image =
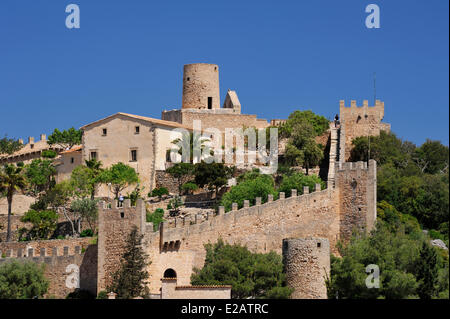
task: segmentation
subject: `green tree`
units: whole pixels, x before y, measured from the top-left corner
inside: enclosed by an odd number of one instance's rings
[[[57,145],[64,149],[70,149],[74,146],[80,144],[81,144],[81,140],[82,134],[81,130],[77,130],[73,127],[69,129],[61,131],[57,129],[54,130],[52,134],[48,137],[48,144],[51,145]]]
[[[220,188],[227,184],[228,178],[232,178],[231,177],[234,171],[234,167],[228,167],[221,163],[208,163],[203,162],[195,164],[194,171],[195,178],[194,179],[195,183],[201,188],[207,186],[209,190],[214,190],[217,198],[218,192]]]
[[[188,182],[184,184],[183,184],[181,188],[184,193],[191,194],[199,188],[198,185],[192,182]]]
[[[85,160],[85,164],[86,166],[90,171],[90,177],[89,181],[91,192],[91,200],[94,200],[96,189],[97,191],[97,185],[98,187],[100,177],[103,171],[102,164],[102,162],[94,158],[89,160]]]
[[[159,187],[152,190],[152,192],[148,194],[148,197],[158,197],[160,201],[162,198],[162,196],[170,194],[167,188],[163,187]]]
[[[281,135],[285,137],[290,137],[293,131],[293,128],[299,124],[306,122],[310,124],[314,131],[314,136],[318,136],[323,134],[324,132],[328,130],[329,126],[329,122],[324,116],[317,115],[310,110],[302,111],[297,110],[290,114],[285,124],[281,125],[280,131]]]
[[[194,163],[194,149],[200,150],[202,153],[206,147],[206,142],[210,140],[201,136],[201,134],[193,134],[192,132],[188,133],[183,133],[181,138],[178,138],[171,142],[179,147],[178,148],[177,153],[183,156],[183,149],[185,153],[182,163]],[[195,161],[198,162],[202,159],[199,158],[195,158]]]
[[[99,184],[102,182],[102,175],[104,170],[102,168],[102,162],[95,159],[85,160],[85,165],[79,165],[72,171],[71,176],[71,182],[74,188],[76,195],[80,197],[85,197],[89,196],[93,201]]]
[[[328,294],[329,298],[352,299],[374,299],[378,298],[395,299],[410,298],[416,296],[417,281],[415,275],[415,266],[419,257],[418,252],[421,246],[422,236],[421,232],[407,234],[402,224],[395,228],[383,221],[379,220],[376,227],[370,235],[360,234],[355,234],[347,245],[339,244],[339,251],[342,258],[332,257],[331,262],[331,277],[327,281]],[[379,266],[379,288],[368,288],[365,283],[368,275],[365,270],[370,263]]]
[[[205,244],[206,256],[204,267],[201,269],[194,268],[194,272],[191,276],[191,285],[232,285],[232,298],[244,299],[249,297],[256,298],[288,298],[293,291],[285,285],[285,276],[283,272],[283,267],[282,258],[274,252],[262,254],[251,253],[245,246],[225,244],[221,239],[215,244]]]
[[[224,206],[226,211],[230,211],[233,203],[237,203],[239,208],[242,208],[244,200],[249,200],[251,205],[254,205],[256,201],[256,197],[262,197],[262,203],[267,202],[268,196],[270,194],[277,198],[277,193],[274,187],[274,183],[273,178],[269,175],[263,175],[252,179],[246,180],[234,186],[226,193],[222,196],[220,204]]]
[[[420,165],[423,172],[431,174],[442,173],[448,172],[449,158],[449,150],[448,146],[443,145],[440,141],[435,141],[428,139],[422,144],[420,148],[417,149],[414,159]]]
[[[39,265],[33,262],[20,262],[14,259],[13,261],[4,263],[0,265],[0,299],[29,299],[37,297],[42,297],[47,291],[50,284],[44,275],[44,264]]]
[[[326,186],[325,182],[321,180],[319,176],[313,175],[306,176],[302,173],[298,172],[291,175],[284,175],[282,181],[278,190],[281,192],[285,192],[286,196],[291,196],[291,190],[296,189],[299,195],[303,194],[303,187],[308,186],[311,192],[315,189],[315,184],[320,184],[323,190]]]
[[[78,223],[78,230],[75,229],[75,224],[80,218],[80,214],[76,211],[70,210],[70,201],[75,193],[73,185],[70,181],[67,180],[57,184],[50,190],[44,194],[41,199],[42,204],[41,209],[45,209],[48,207],[55,209],[60,208],[64,215],[67,220],[71,226],[72,231],[72,235],[76,235],[80,233],[80,223]]]
[[[17,140],[8,138],[7,136],[6,136],[1,139],[0,140],[0,155],[5,154],[10,155],[20,150],[24,145]]]
[[[178,183],[178,191],[181,192],[181,189],[182,185],[192,179],[194,171],[194,165],[191,163],[176,163],[176,164],[166,170],[166,172],[170,174],[172,176],[177,179]]]
[[[48,191],[55,183],[54,177],[56,174],[56,169],[51,160],[45,159],[35,159],[29,164],[25,166],[25,172],[31,192],[35,195],[37,195],[42,192]]]
[[[114,194],[116,199],[119,197],[120,192],[124,190],[127,187],[133,184],[137,184],[139,181],[138,175],[135,170],[136,169],[120,162],[113,165],[109,168],[104,170],[100,175],[99,179],[102,183],[111,184],[112,190]]]
[[[90,229],[95,233],[95,223],[98,217],[98,200],[93,200],[89,198],[83,198],[81,199],[77,199],[73,200],[71,204],[70,209],[79,213],[80,217],[79,219],[80,223],[84,220],[88,223]]]
[[[23,163],[19,163],[17,166],[13,164],[5,164],[0,170],[0,194],[2,193],[6,194],[7,201],[8,205],[8,211],[7,232],[6,241],[9,242],[11,238],[11,220],[12,206],[13,198],[16,193],[21,191],[25,189],[27,185],[25,177],[23,173]]]
[[[150,277],[145,268],[150,264],[147,261],[148,257],[145,253],[142,247],[142,241],[143,235],[140,235],[136,226],[134,226],[127,239],[125,248],[119,269],[112,275],[112,283],[106,290],[117,293],[117,297],[121,299],[131,299],[137,297],[148,297],[149,293],[146,280]]]
[[[435,249],[426,242],[423,242],[420,252],[420,257],[418,261],[417,268],[417,278],[419,282],[418,290],[418,294],[421,299],[431,299],[435,295],[436,291],[436,285],[438,280],[438,276],[437,257]]]
[[[28,222],[32,224],[32,228],[29,230],[28,235],[30,240],[49,239],[49,238],[55,230],[57,226],[58,216],[54,211],[48,210],[41,211],[29,210],[22,216],[20,220],[25,223]]]

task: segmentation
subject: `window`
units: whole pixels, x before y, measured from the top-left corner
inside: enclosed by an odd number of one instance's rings
[[[91,153],[90,151],[90,159],[92,160],[93,159],[97,159],[97,152],[96,151],[92,151]]]
[[[135,126],[135,134],[139,134],[140,132],[140,127],[139,126]]]
[[[103,136],[106,136],[107,134],[107,129],[105,128],[103,128],[102,131]]]
[[[74,157],[71,157],[71,162],[73,165],[74,161]]]
[[[174,270],[170,268],[168,269],[164,272],[164,273],[163,277],[166,278],[177,278],[177,274],[176,274],[175,270]]]
[[[190,77],[187,77],[187,81],[190,81]]]
[[[321,247],[321,243],[319,241],[317,244],[318,249],[319,248]]]
[[[131,150],[131,160],[132,162],[136,162],[137,160],[137,150]]]
[[[212,97],[208,97],[208,109],[212,109]]]
[[[34,144],[30,144],[30,149],[33,149],[34,148]]]

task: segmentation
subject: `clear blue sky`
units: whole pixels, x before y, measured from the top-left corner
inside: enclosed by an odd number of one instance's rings
[[[183,64],[201,62],[218,64],[220,68],[221,97],[222,103],[228,88],[236,90],[245,113],[254,114],[266,119],[285,118],[295,109],[310,109],[331,119],[338,112],[340,99],[356,99],[359,106],[364,98],[373,101],[373,71],[377,79],[377,97],[385,102],[385,120],[399,136],[420,144],[427,138],[437,139],[448,145],[449,113],[449,4],[448,0],[362,0],[230,1],[196,0],[187,1],[101,0],[0,0],[0,135],[18,138],[51,133],[55,127],[62,129],[81,126],[119,111],[160,118],[161,110],[179,108],[181,104]],[[81,28],[69,30],[65,26],[65,6],[71,3],[79,4],[81,12]],[[381,12],[381,29],[365,28],[365,6],[371,3],[379,5]]]

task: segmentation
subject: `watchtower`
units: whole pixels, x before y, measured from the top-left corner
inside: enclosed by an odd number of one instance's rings
[[[197,63],[191,64],[184,65],[183,80],[183,85],[182,108],[185,109],[220,109],[219,69],[218,65],[203,63]]]

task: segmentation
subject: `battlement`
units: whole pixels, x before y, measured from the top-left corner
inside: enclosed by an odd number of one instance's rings
[[[64,257],[71,256],[82,255],[89,245],[92,240],[89,236],[84,238],[70,239],[60,239],[36,241],[24,242],[10,242],[0,243],[0,260],[2,261],[13,258],[31,258],[29,259],[37,258]]]
[[[346,106],[344,100],[340,100],[340,112],[341,122],[349,119],[353,119],[353,117],[363,116],[367,116],[374,117],[377,122],[379,122],[383,119],[384,115],[384,103],[380,100],[376,100],[374,106],[369,106],[368,100],[363,100],[363,105],[358,107],[356,100],[351,100],[350,106]],[[365,122],[360,122],[363,123]]]
[[[225,227],[233,225],[239,225],[241,222],[246,223],[246,219],[250,218],[255,219],[261,219],[266,218],[272,220],[280,209],[294,206],[299,207],[304,207],[304,211],[324,205],[324,198],[331,199],[334,189],[328,189],[322,190],[320,184],[316,184],[314,192],[310,192],[309,187],[304,187],[303,194],[298,196],[296,189],[291,190],[291,196],[287,198],[284,192],[279,192],[279,198],[275,200],[273,195],[269,195],[266,203],[262,203],[262,197],[256,197],[254,205],[250,206],[250,200],[244,200],[243,207],[239,209],[237,203],[233,203],[230,211],[226,212],[224,206],[219,206],[218,212],[209,212],[205,219],[199,214],[194,216],[180,217],[175,218],[175,222],[171,224],[165,220],[160,226],[161,242],[160,251],[167,251],[178,250],[183,244],[184,239],[195,234],[201,234],[208,230],[215,232],[213,229],[217,227]]]
[[[33,248],[21,249],[23,248],[12,249],[8,249],[4,251],[0,251],[0,262],[10,259],[15,258],[28,259],[32,259],[32,261],[37,261],[37,259],[67,257],[69,256],[82,255],[83,251],[82,246],[75,246],[73,251],[71,251],[69,246],[59,247],[57,246],[50,249],[42,248],[38,250]]]

